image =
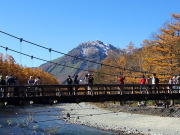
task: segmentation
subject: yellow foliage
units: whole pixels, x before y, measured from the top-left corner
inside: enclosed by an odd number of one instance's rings
[[[2,75],[5,79],[5,76],[10,75],[10,74],[17,78],[19,83],[20,84],[24,85],[27,84],[28,80],[30,76],[39,77],[37,76],[41,77],[41,84],[51,84],[51,85],[55,84],[59,84],[55,77],[44,71],[39,68],[32,69],[27,67],[22,67],[15,63],[15,61],[12,56],[7,55],[7,56],[4,57],[2,53],[0,53],[0,75]]]
[[[154,40],[144,40],[142,45],[143,47],[139,50],[135,48],[134,47],[132,42],[128,45],[126,49],[123,49],[123,53],[122,55],[118,55],[116,59],[116,62],[111,62],[115,60],[114,59],[113,57],[109,57],[103,62],[108,65],[110,64],[110,63],[120,67],[122,67],[118,69],[116,68],[107,67],[105,66],[98,70],[98,72],[114,73],[118,75],[122,75],[122,74],[126,76],[125,83],[139,83],[140,78],[143,74],[147,77],[148,75],[151,76],[151,73],[156,73],[159,78],[161,78],[162,83],[163,81],[164,83],[167,78],[168,77],[172,77],[172,75],[177,75],[180,71],[180,14],[176,15],[172,13],[172,17],[176,20],[172,23],[168,24],[167,23],[165,28],[161,28],[161,33],[156,35]],[[101,78],[103,78],[102,81],[105,77],[107,83],[109,79],[110,80],[112,80],[108,82],[112,82],[115,80],[113,76],[108,76],[108,80],[105,75],[101,75],[98,80],[102,83]]]

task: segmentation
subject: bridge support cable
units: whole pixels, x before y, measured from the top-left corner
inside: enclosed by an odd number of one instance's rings
[[[85,69],[73,67],[71,66],[58,63],[57,63],[47,60],[37,57],[32,56],[18,51],[11,49],[10,49],[7,47],[1,46],[0,44],[0,47],[5,48],[7,50],[9,50],[23,55],[29,57],[31,57],[31,60],[33,58],[46,62],[54,64],[59,66],[63,66],[66,67],[80,70],[90,72],[91,72],[93,71]],[[119,75],[104,73],[95,71],[92,72],[96,73],[103,74],[113,76],[117,76]],[[129,76],[128,76],[126,77],[131,77]]]
[[[89,62],[96,63],[94,64],[99,64],[103,66],[108,66],[108,67],[121,69],[125,71],[125,70],[131,72],[136,72],[144,74],[148,73],[151,74],[153,73],[149,71],[142,71],[130,69],[118,66],[114,66],[105,64],[98,62],[83,58],[79,57],[78,57],[71,55],[58,51],[51,49],[51,51],[62,54],[66,56],[72,57],[78,59]],[[20,38],[10,34],[3,31],[0,31],[0,33],[2,33],[9,36],[17,39],[21,41],[21,42],[23,41],[30,44],[37,46],[41,48],[49,50],[50,49],[41,45],[39,45],[35,43],[25,40],[22,38]],[[170,74],[163,74],[165,75],[172,75]],[[162,75],[162,74],[158,74],[161,75]]]

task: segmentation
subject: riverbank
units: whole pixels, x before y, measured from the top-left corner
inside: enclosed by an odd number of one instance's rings
[[[32,105],[26,104],[28,105],[17,105],[19,106],[12,105],[8,105],[4,106],[4,105],[0,106],[0,135],[51,135],[102,135],[111,135],[114,133],[110,131],[106,131],[95,128],[76,124],[72,124],[68,122],[64,121],[64,117],[62,112],[64,112],[65,111],[61,108],[61,104],[46,105],[38,104],[30,104]]]
[[[100,128],[106,130],[113,130],[118,132],[121,134],[135,134],[156,135],[179,135],[180,133],[180,127],[179,129],[180,122],[180,118],[178,117],[167,117],[150,115],[138,114],[132,112],[138,110],[138,108],[132,108],[132,111],[127,112],[123,112],[119,110],[107,109],[100,108],[96,106],[91,104],[83,103],[76,104],[72,103],[73,104],[62,104],[61,107],[66,110],[63,112],[67,119],[65,119],[71,123],[85,125],[93,127]],[[67,117],[67,113],[71,114],[70,115],[70,118]]]

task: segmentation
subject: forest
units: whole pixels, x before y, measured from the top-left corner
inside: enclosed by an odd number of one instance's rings
[[[148,76],[151,77],[152,73],[156,73],[157,77],[160,79],[160,83],[167,83],[169,79],[173,77],[173,76],[177,76],[180,72],[180,13],[178,14],[173,14],[171,15],[172,17],[170,21],[164,24],[164,26],[160,29],[158,34],[153,34],[151,39],[145,39],[142,43],[141,48],[136,48],[132,42],[130,42],[126,49],[123,49],[120,54],[120,51],[114,52],[109,52],[109,56],[104,60],[102,65],[100,69],[95,72],[94,76],[96,84],[97,83],[108,83],[112,84],[117,83],[117,77],[122,75],[126,76],[125,83],[139,83],[139,81],[143,74],[147,79]],[[101,74],[104,73],[108,73],[112,75]],[[112,65],[112,67],[108,66],[105,65]]]
[[[33,76],[34,80],[37,77],[41,77],[41,84],[47,85],[49,84],[53,85],[54,84],[59,84],[55,77],[48,73],[44,71],[39,68],[35,68],[23,67],[16,63],[14,59],[11,55],[5,54],[7,55],[3,55],[1,52],[0,55],[0,76],[2,76],[5,80],[6,76],[11,75],[14,77],[16,77],[18,79],[19,85],[24,85],[28,83],[28,80],[30,76]]]

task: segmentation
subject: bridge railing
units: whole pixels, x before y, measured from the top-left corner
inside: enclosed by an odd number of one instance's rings
[[[174,84],[164,84],[154,85],[146,84],[142,85],[138,84],[126,84],[122,85],[116,84],[95,84],[91,85],[82,84],[78,85],[34,85],[30,86],[26,85],[17,85],[5,86],[0,85],[0,98],[5,97],[3,98],[12,97],[26,97],[45,96],[62,96],[81,95],[92,95],[90,96],[97,95],[115,95],[120,94],[118,95],[129,94],[156,94],[165,93],[167,94],[180,93],[180,85]]]

